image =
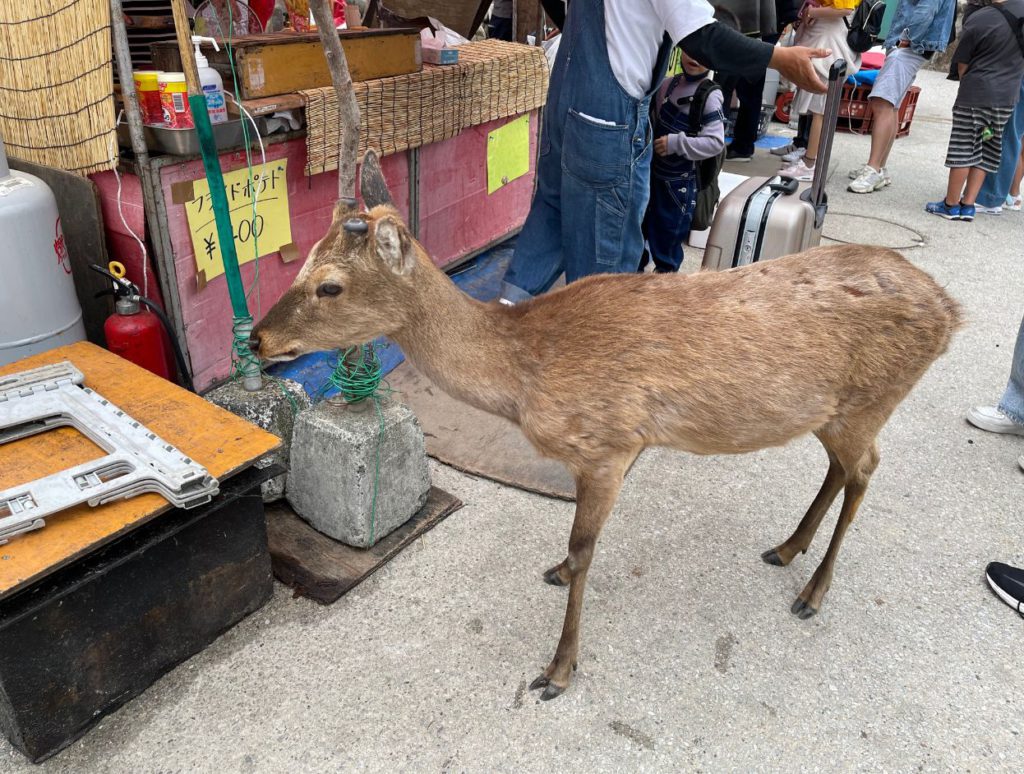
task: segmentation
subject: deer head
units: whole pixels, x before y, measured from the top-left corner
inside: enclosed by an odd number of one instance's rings
[[[305,264],[292,285],[251,333],[250,348],[265,361],[290,360],[308,352],[353,346],[383,335],[392,335],[403,327],[413,292],[419,260],[429,261],[410,233],[393,205],[375,152],[371,150],[365,154],[361,171],[361,193],[368,212],[357,213],[354,202],[342,200],[335,206],[332,222],[326,234],[311,250]]]

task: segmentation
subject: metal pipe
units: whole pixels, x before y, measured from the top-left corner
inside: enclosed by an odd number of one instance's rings
[[[143,121],[133,77],[133,68],[121,0],[109,0],[111,15],[111,26],[115,57],[133,152],[141,165],[148,165],[148,151],[143,132]]]

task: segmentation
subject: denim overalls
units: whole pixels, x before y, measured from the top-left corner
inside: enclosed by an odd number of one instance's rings
[[[697,197],[696,163],[680,155],[672,154],[665,156],[653,156],[650,199],[643,222],[643,235],[657,272],[677,272],[683,259],[682,241],[689,233]],[[668,90],[655,122],[656,136],[680,133],[697,134],[703,117],[697,117],[695,122],[691,122],[690,107],[692,103],[689,98],[681,105],[676,105],[670,98],[683,76],[676,76]],[[646,254],[638,269],[642,271],[647,263]]]
[[[568,283],[594,273],[635,272],[643,249],[641,223],[648,199],[652,141],[649,111],[651,95],[660,85],[673,45],[666,34],[659,50],[650,92],[639,100],[630,96],[617,81],[608,58],[605,28],[604,0],[572,0],[551,78],[543,125],[536,194],[505,278],[502,296],[515,302],[546,291],[564,270]]]

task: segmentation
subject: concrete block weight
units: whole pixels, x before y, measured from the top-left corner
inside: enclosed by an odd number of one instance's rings
[[[321,403],[302,413],[297,419],[292,444],[291,467],[286,497],[297,513],[319,531],[350,546],[367,548],[406,522],[424,505],[431,485],[423,434],[415,415],[404,404],[382,398],[383,433],[377,410],[371,401],[352,406]],[[377,471],[378,447],[380,456],[379,475]]]
[[[254,392],[244,390],[240,381],[227,383],[204,394],[207,400],[281,438],[282,444],[278,449],[256,462],[256,467],[263,468],[275,463],[289,467],[293,431],[297,415],[311,406],[311,401],[301,385],[291,380],[266,380],[261,390]],[[264,483],[260,489],[265,502],[271,502],[284,498],[288,474],[283,474]]]

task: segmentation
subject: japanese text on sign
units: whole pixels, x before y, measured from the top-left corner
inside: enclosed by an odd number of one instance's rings
[[[243,264],[254,260],[258,251],[260,258],[278,251],[281,247],[292,242],[290,224],[287,178],[287,159],[280,159],[254,169],[251,176],[247,168],[224,174],[225,189],[229,207],[238,263]],[[198,272],[202,273],[207,281],[224,274],[224,269],[208,182],[204,179],[193,182],[194,198],[184,204]],[[256,202],[255,212],[253,205],[254,197]]]

